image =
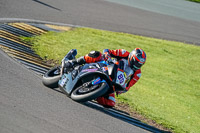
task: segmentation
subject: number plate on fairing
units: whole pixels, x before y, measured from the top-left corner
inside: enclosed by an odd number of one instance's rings
[[[60,83],[61,88],[62,87],[70,80],[65,76],[64,75]]]
[[[63,90],[68,94],[70,94],[74,86],[77,82],[78,78],[76,78],[73,80],[72,81],[72,77],[71,73],[66,74],[62,75],[62,76],[58,83],[60,87],[62,87]]]
[[[117,76],[116,83],[117,83],[121,85],[123,88],[125,85],[125,80],[126,78],[123,72],[119,71],[117,72]]]

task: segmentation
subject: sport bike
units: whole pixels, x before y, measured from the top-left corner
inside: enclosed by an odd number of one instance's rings
[[[126,80],[126,74],[119,66],[121,65],[118,65],[112,62],[102,61],[81,65],[74,66],[73,68],[69,68],[66,70],[62,67],[64,63],[65,62],[69,60],[75,59],[75,57],[77,53],[76,49],[72,49],[72,50],[68,52],[66,56],[63,58],[62,63],[59,67],[55,67],[51,69],[43,75],[43,79],[42,81],[44,85],[48,87],[53,88],[59,87],[67,96],[74,100],[78,102],[84,102],[92,100],[97,98],[101,96],[109,96],[107,95],[114,92],[125,91],[126,91],[125,87],[126,83],[125,78]]]

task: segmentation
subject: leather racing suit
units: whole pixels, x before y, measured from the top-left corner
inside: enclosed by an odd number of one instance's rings
[[[119,60],[123,63],[119,63],[124,66],[120,67],[123,68],[123,69],[126,74],[126,90],[127,92],[130,88],[132,86],[140,79],[141,75],[141,69],[134,71],[130,68],[128,64],[128,60],[129,52],[123,49],[109,50],[111,49],[104,49],[103,54],[103,55],[98,51],[92,51],[88,54],[82,57],[82,60],[85,60],[80,62],[90,63],[97,62],[103,60],[111,60],[112,57],[117,59],[118,60]],[[108,95],[110,96],[104,97],[100,97],[96,99],[98,103],[104,106],[105,107],[114,107],[114,106],[116,102],[115,98],[115,94],[113,93],[112,93]],[[118,94],[125,93],[123,92],[118,92]]]

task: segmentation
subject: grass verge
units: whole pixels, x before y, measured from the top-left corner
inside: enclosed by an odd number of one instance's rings
[[[200,132],[200,87],[200,47],[193,45],[187,45],[183,43],[156,39],[128,34],[85,28],[77,28],[66,32],[52,32],[31,38],[26,38],[24,39],[33,42],[33,49],[43,58],[58,60],[60,61],[70,49],[75,48],[78,50],[78,57],[86,54],[93,50],[97,50],[101,51],[106,48],[113,49],[125,49],[129,51],[133,50],[136,47],[141,47],[147,53],[147,60],[142,69],[142,77],[128,92],[119,96],[118,100],[127,103],[132,109],[153,120],[160,124],[172,129],[175,132]]]
[[[188,1],[200,3],[200,0],[188,0]]]

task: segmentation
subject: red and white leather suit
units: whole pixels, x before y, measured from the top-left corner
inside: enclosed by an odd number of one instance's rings
[[[99,61],[103,60],[107,60],[112,57],[119,59],[124,62],[124,66],[123,68],[127,70],[123,70],[127,73],[131,73],[131,76],[128,77],[132,79],[129,79],[129,81],[126,85],[126,89],[127,91],[140,79],[141,73],[141,69],[134,71],[128,66],[128,60],[129,52],[123,49],[119,49],[115,50],[105,49],[103,54],[107,56],[102,56],[102,54],[101,53],[97,51],[93,51],[88,54],[84,56],[86,63],[90,63]],[[97,102],[102,105],[106,107],[113,107],[115,104],[116,103],[115,99],[115,95],[116,94],[112,93],[107,97],[101,97],[97,98]]]

